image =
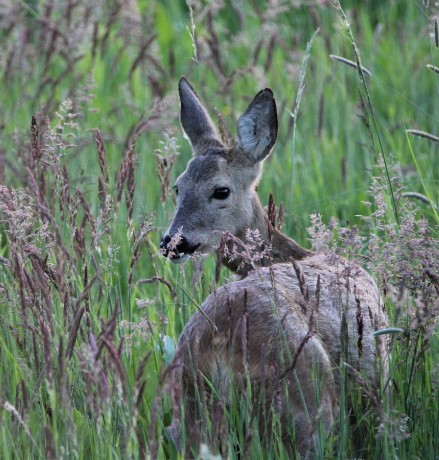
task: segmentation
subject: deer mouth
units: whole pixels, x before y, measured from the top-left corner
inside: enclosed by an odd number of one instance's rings
[[[184,253],[182,254],[178,254],[170,255],[168,256],[170,261],[175,264],[182,264],[189,260],[190,256],[188,254],[184,254]]]
[[[201,244],[202,243],[199,243],[191,247],[185,247],[186,251],[185,252],[183,251],[179,252],[177,247],[177,251],[170,251],[168,256],[172,263],[179,264],[181,264],[187,261],[190,257],[190,255],[194,254]]]
[[[189,258],[189,256],[195,252],[199,247],[201,243],[194,245],[190,245],[186,238],[182,237],[181,238],[176,246],[171,245],[172,239],[169,235],[164,236],[162,239],[160,245],[160,250],[163,256],[168,257],[171,262],[176,264],[180,264],[186,262]]]

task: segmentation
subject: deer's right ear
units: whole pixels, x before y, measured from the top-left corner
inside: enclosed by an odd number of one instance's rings
[[[208,148],[215,147],[224,147],[217,134],[213,123],[194,90],[186,78],[182,77],[179,82],[179,94],[181,106],[180,118],[182,126],[186,134],[192,145],[195,156],[203,154]]]
[[[239,145],[245,154],[255,163],[262,161],[269,155],[273,147],[277,137],[278,125],[276,104],[271,89],[264,89],[257,94],[245,112],[240,118],[238,122],[238,129]]]

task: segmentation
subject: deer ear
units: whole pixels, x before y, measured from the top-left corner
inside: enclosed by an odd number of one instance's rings
[[[194,90],[186,78],[182,77],[179,82],[179,92],[181,107],[180,117],[182,126],[186,134],[192,145],[195,156],[200,155],[205,152],[208,148],[215,147],[224,147],[219,139],[214,126],[206,110],[203,106]]]
[[[239,145],[245,154],[255,163],[262,161],[269,155],[276,140],[278,128],[277,113],[276,106],[272,91],[269,89],[264,89],[257,94],[245,112],[240,118],[238,122],[238,129]]]

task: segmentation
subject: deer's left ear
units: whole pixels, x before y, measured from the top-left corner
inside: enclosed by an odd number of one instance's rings
[[[248,157],[255,163],[262,161],[269,155],[273,147],[277,137],[278,125],[276,105],[271,89],[264,89],[257,94],[245,112],[240,118],[238,122],[238,130],[239,146]]]

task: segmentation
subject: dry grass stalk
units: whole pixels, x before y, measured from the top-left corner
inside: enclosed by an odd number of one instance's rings
[[[52,337],[55,331],[55,327],[53,315],[53,311],[52,298],[49,286],[48,287],[46,276],[39,262],[40,261],[33,257],[31,260],[32,266],[36,275],[36,285],[42,297],[42,301],[41,303],[44,320],[43,320],[49,327],[48,331]]]
[[[415,129],[408,129],[405,131],[409,134],[427,139],[435,142],[439,142],[439,137],[427,132]]]
[[[108,193],[109,185],[109,179],[107,166],[106,161],[106,153],[104,143],[101,135],[98,129],[95,132],[95,141],[97,146],[99,163],[101,174],[99,178],[99,197],[101,205],[101,208],[104,208],[106,201],[106,197]]]
[[[70,219],[70,224],[73,225],[74,223],[74,216],[71,208],[72,204],[72,200],[70,194],[70,184],[66,165],[63,163],[62,172],[60,176],[61,188],[61,192],[59,196],[59,207],[61,214],[62,219],[65,220],[67,215]]]
[[[255,46],[252,56],[252,67],[255,67],[257,64],[261,50],[263,49],[263,46],[265,38],[263,37],[259,39]]]
[[[64,346],[63,335],[60,335],[58,342],[58,356],[56,372],[56,380],[58,389],[61,399],[65,405],[67,402],[65,391],[65,384],[67,381],[68,375],[65,371],[65,363],[66,363],[64,351]]]
[[[270,191],[269,197],[268,208],[267,216],[268,214],[268,231],[269,239],[272,240],[273,233],[273,229],[276,228],[276,209],[273,195]]]
[[[207,13],[207,28],[209,35],[206,39],[210,49],[214,64],[217,70],[222,75],[226,78],[226,74],[224,66],[221,55],[221,48],[220,43],[214,26],[213,13],[210,8]]]
[[[142,279],[137,282],[138,285],[154,283],[154,282],[158,282],[165,285],[168,288],[171,295],[175,302],[178,302],[178,297],[176,292],[172,286],[167,280],[162,277],[158,276],[153,276],[153,277],[146,279]]]
[[[293,356],[292,362],[291,363],[283,372],[280,376],[280,381],[281,381],[289,376],[294,370],[296,366],[297,362],[297,361],[305,346],[315,333],[311,330],[309,330],[300,343]]]
[[[269,72],[272,65],[274,52],[277,42],[277,35],[273,33],[270,37],[268,44],[266,61],[264,65],[264,69],[265,73]]]
[[[68,359],[71,359],[76,341],[78,332],[83,315],[86,309],[85,307],[80,307],[76,312],[73,322],[71,326],[66,351],[66,355]]]
[[[426,67],[434,72],[439,74],[439,67],[435,66],[431,64],[427,64]]]
[[[307,285],[306,285],[304,276],[301,270],[296,261],[293,260],[292,262],[299,284],[300,291],[303,297],[306,301],[309,301],[309,295]]]
[[[334,60],[338,61],[351,67],[358,69],[358,64],[355,62],[343,57],[331,54],[330,53],[330,58]],[[361,70],[364,74],[368,76],[372,76],[372,73],[366,68],[362,66]]]
[[[51,335],[47,326],[44,320],[40,320],[39,325],[43,341],[43,345],[44,365],[46,377],[49,382],[52,382],[53,378],[52,354],[51,339]]]
[[[94,336],[90,334],[88,347],[83,346],[81,350],[78,354],[78,358],[81,372],[86,384],[87,392],[87,401],[91,411],[98,418],[102,413],[104,409],[108,406],[110,395],[110,384],[109,379],[102,364],[99,360],[99,353]]]
[[[249,326],[249,318],[247,301],[248,299],[248,294],[246,288],[244,291],[243,303],[242,326],[242,352],[244,369],[248,372],[249,360],[249,345],[250,341],[249,339],[250,335]]]
[[[134,149],[136,140],[133,139],[129,144],[126,159],[127,157],[127,176],[126,183],[127,181],[126,200],[126,204],[128,211],[128,216],[129,222],[131,222],[133,213],[134,205],[134,193],[135,189],[134,172],[135,168],[134,167]]]
[[[47,264],[48,254],[43,260],[36,252],[30,252],[26,255],[31,259],[32,263],[35,263],[50,280],[53,284],[56,289],[59,290],[58,282],[58,278],[57,274],[53,268]]]
[[[106,50],[108,41],[113,27],[116,24],[118,20],[123,6],[123,2],[116,1],[118,2],[114,2],[113,8],[111,11],[105,24],[105,30],[100,42],[101,53],[104,54]]]
[[[33,170],[29,167],[26,168],[28,186],[32,192],[32,196],[36,198],[36,202],[47,208],[47,204],[45,196],[46,195],[46,191],[44,175],[42,177],[39,184]],[[45,220],[44,215],[42,213],[41,218],[44,222]]]
[[[357,288],[358,287],[354,286],[354,291],[355,299],[357,306],[356,321],[357,319],[357,334],[358,332],[357,345],[359,358],[361,359],[363,352],[363,340],[364,320],[361,306],[361,302],[357,292]]]
[[[6,155],[6,151],[4,148],[0,148],[0,183],[5,183],[5,173]]]
[[[49,460],[55,460],[60,457],[58,457],[56,451],[55,443],[51,427],[50,426],[46,424],[44,428],[45,438],[45,449],[46,459]]]
[[[5,400],[0,399],[0,406],[12,415],[14,416],[14,417],[22,427],[31,441],[34,446],[38,448],[38,446],[34,439],[30,430],[25,421],[21,416],[19,412],[15,406],[8,401],[3,401]]]
[[[135,381],[134,388],[134,404],[131,416],[132,424],[135,428],[135,433],[139,444],[140,456],[141,459],[146,459],[147,451],[147,445],[143,431],[137,423],[137,419],[142,400],[142,398],[147,382],[143,375],[147,364],[153,352],[148,351],[146,355],[141,359],[136,371]]]
[[[93,239],[96,235],[96,226],[95,221],[91,212],[89,206],[83,193],[78,189],[77,189],[75,194],[75,198],[78,200],[82,207],[84,212],[84,215],[83,220],[81,225],[81,229],[84,229],[85,225],[85,221],[88,221],[91,227]]]
[[[152,230],[153,228],[150,221],[146,220],[147,221],[143,221],[140,227],[137,237],[134,233],[134,239],[133,254],[130,261],[130,268],[128,280],[128,285],[131,285],[132,283],[134,268],[140,256],[140,246],[147,236]]]
[[[77,299],[74,304],[73,310],[76,311],[81,303],[88,298],[90,290],[96,281],[99,277],[99,273],[95,273],[92,278],[88,281],[79,297]]]
[[[134,193],[135,189],[134,174],[134,151],[137,140],[141,134],[147,130],[151,124],[160,117],[162,107],[160,105],[153,106],[151,115],[149,116],[147,120],[141,120],[135,127],[127,142],[127,146],[116,181],[117,202],[121,201],[123,190],[125,182],[127,187],[126,194],[126,203],[128,211],[128,218],[131,222],[134,205]]]
[[[164,141],[162,141],[162,148],[155,152],[155,157],[157,168],[157,172],[161,186],[161,203],[165,202],[170,189],[171,172],[179,153],[179,146],[176,141],[176,140],[171,131],[166,131],[164,135]]]
[[[35,116],[33,114],[31,122],[31,149],[32,155],[35,161],[39,160],[41,157],[41,151],[39,148],[39,144],[38,137],[39,133],[37,121]]]
[[[123,364],[121,360],[120,348],[116,346],[113,340],[113,337],[102,336],[101,341],[108,351],[116,368],[119,379],[122,385],[126,385],[126,377],[125,370]]]
[[[161,401],[159,397],[156,397],[153,403],[150,416],[150,422],[147,435],[148,435],[149,458],[153,459],[157,458],[159,446],[158,443],[158,436],[156,436],[156,431],[157,421],[160,415]]]
[[[106,154],[103,140],[101,135],[99,129],[95,129],[95,141],[97,146],[99,163],[101,173],[104,179],[105,183],[108,183],[108,174],[106,162]]]
[[[279,205],[278,212],[278,218],[277,229],[280,231],[282,231],[284,222],[284,206],[282,200]]]
[[[218,111],[218,129],[221,141],[226,145],[230,145],[231,139],[231,137],[223,118],[222,114]]]
[[[228,458],[228,428],[227,421],[225,416],[225,412],[224,405],[221,401],[217,401],[215,405],[213,410],[212,421],[212,425],[210,439],[210,450],[215,451],[218,443],[218,449],[221,454],[222,458]]]
[[[141,45],[138,53],[131,66],[129,73],[129,78],[131,79],[136,69],[141,63],[141,62],[145,60],[146,55],[149,48],[156,39],[157,38],[157,34],[153,33],[153,34],[144,40]]]

